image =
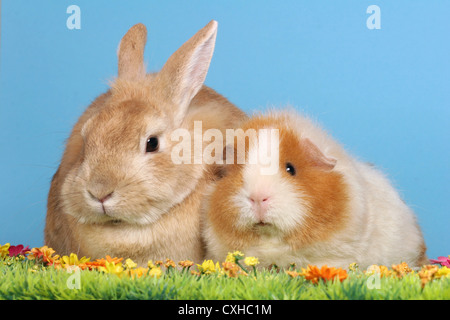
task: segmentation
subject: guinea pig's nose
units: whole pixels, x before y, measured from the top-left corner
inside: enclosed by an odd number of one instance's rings
[[[254,193],[250,194],[249,199],[252,204],[266,205],[267,204],[270,197],[267,193],[263,193],[259,192],[258,193]]]

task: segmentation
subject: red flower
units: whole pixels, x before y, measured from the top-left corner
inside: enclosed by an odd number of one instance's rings
[[[450,267],[450,257],[441,256],[437,258],[439,259],[430,259],[430,262],[434,264],[441,264],[443,266]],[[10,250],[11,252],[11,249]]]
[[[28,245],[25,249],[23,245],[20,244],[16,246],[10,246],[9,251],[9,255],[10,257],[14,257],[18,255],[22,255],[24,256],[30,249]]]

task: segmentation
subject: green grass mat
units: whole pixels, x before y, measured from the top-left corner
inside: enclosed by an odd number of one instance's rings
[[[336,278],[328,280],[319,276],[314,278],[303,269],[289,272],[277,270],[268,270],[254,271],[251,267],[243,266],[249,271],[245,273],[240,269],[232,274],[221,266],[206,263],[201,266],[192,265],[191,270],[164,266],[148,268],[142,273],[130,262],[117,261],[106,264],[107,268],[90,270],[64,264],[56,268],[45,263],[41,256],[31,259],[6,256],[0,259],[0,299],[6,300],[29,299],[52,299],[75,300],[96,299],[199,300],[220,300],[224,299],[259,300],[375,299],[390,300],[419,299],[450,299],[450,278],[447,267],[428,266],[432,272],[428,274],[423,270],[401,273],[392,269],[371,273],[361,271],[354,267],[348,271],[342,270],[346,277],[340,281]],[[67,261],[81,265],[80,260],[74,261],[72,256],[72,261]],[[151,275],[149,270],[159,270]]]

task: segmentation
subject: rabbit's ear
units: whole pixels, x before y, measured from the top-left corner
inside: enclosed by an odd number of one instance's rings
[[[183,119],[187,109],[191,101],[201,88],[205,80],[213,53],[214,49],[217,30],[217,22],[213,20],[199,31],[190,39],[186,42],[171,56],[158,74],[159,86],[160,90],[163,94],[163,98],[169,100],[174,109],[172,111],[175,125],[179,125]]]
[[[147,36],[147,29],[143,24],[139,23],[130,28],[128,32],[124,36],[119,44],[118,53],[118,77],[123,79],[132,80],[138,79],[145,76],[146,73],[144,63],[144,52]]]

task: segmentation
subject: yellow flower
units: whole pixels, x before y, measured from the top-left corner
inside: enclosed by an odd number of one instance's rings
[[[104,267],[99,267],[99,271],[105,272],[106,273],[115,274],[119,276],[121,276],[124,270],[121,264],[115,264],[113,261],[109,262],[107,260]]]
[[[150,270],[148,275],[151,277],[160,278],[162,274],[162,271],[160,267],[155,267]]]
[[[150,269],[156,268],[156,267],[152,260],[149,260],[147,264]]]
[[[7,256],[8,254],[9,256],[9,251],[10,243],[6,243],[5,245],[1,245],[0,248],[0,257],[3,258]]]
[[[231,262],[236,263],[237,260],[241,260],[244,256],[244,254],[242,252],[238,251],[231,252],[229,252],[226,258],[225,262]]]
[[[133,269],[137,267],[137,264],[130,259],[129,258],[127,259],[126,260],[124,264],[125,266],[125,269]]]
[[[358,271],[359,267],[357,263],[355,261],[353,264],[352,262],[349,266],[349,270],[354,272]]]
[[[197,264],[198,269],[201,275],[202,274],[206,274],[206,275],[217,272],[220,272],[220,266],[218,262],[215,265],[214,262],[211,260],[204,260],[204,261],[201,265]]]
[[[63,256],[60,260],[62,267],[66,268],[69,266],[77,266],[81,264],[83,264],[89,261],[90,259],[91,258],[82,257],[80,260],[75,253],[71,253],[70,256]]]
[[[207,275],[213,273],[214,273],[219,270],[215,270],[220,268],[217,262],[216,266],[212,260],[205,260],[201,265],[197,264],[197,266],[201,274],[205,274]]]
[[[139,278],[147,274],[148,270],[149,272],[148,268],[138,267],[139,268],[134,268],[126,269],[127,274],[132,278],[136,278],[135,277]]]
[[[259,260],[257,258],[253,257],[247,257],[244,259],[244,263],[248,266],[253,267],[259,264]]]
[[[438,278],[443,277],[450,277],[450,268],[449,268],[445,266],[444,266],[440,268],[439,269],[436,274],[437,279]]]

